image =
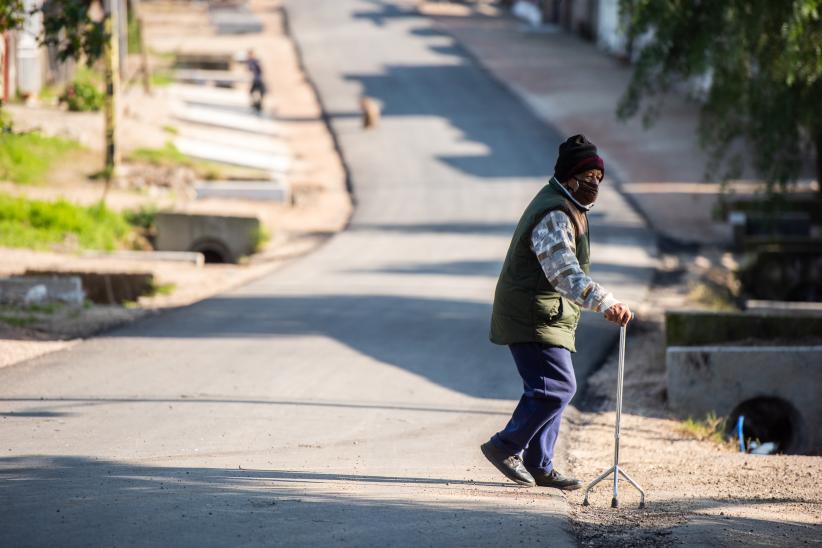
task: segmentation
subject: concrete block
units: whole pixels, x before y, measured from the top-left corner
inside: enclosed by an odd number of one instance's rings
[[[698,310],[692,311],[666,311],[666,340],[668,346],[687,346],[706,345],[755,339],[763,341],[778,341],[778,345],[790,341],[802,342],[822,335],[822,317],[813,313],[795,309],[780,313],[760,311],[732,312],[718,312]]]
[[[228,112],[222,109],[196,106],[189,106],[174,108],[173,115],[180,120],[191,123],[200,124],[276,137],[284,134],[282,126],[271,119],[249,113]]]
[[[745,310],[755,311],[757,314],[770,315],[774,315],[797,314],[805,316],[809,316],[822,317],[822,302],[803,302],[748,299],[745,303]]]
[[[258,17],[245,6],[222,6],[220,7],[212,7],[209,11],[210,21],[219,35],[234,34],[260,33],[263,29],[262,23]]]
[[[84,303],[85,297],[80,277],[76,276],[25,276],[0,279],[0,303],[21,306],[59,302],[79,306]]]
[[[181,101],[199,103],[212,104],[216,106],[224,106],[243,107],[250,108],[248,89],[238,89],[219,88],[207,86],[176,83],[168,86],[168,91],[169,95]]]
[[[711,412],[735,421],[739,414],[755,416],[754,422],[782,424],[781,429],[791,431],[771,433],[773,436],[784,435],[782,451],[793,453],[822,454],[822,400],[819,396],[819,388],[822,384],[822,346],[703,346],[699,347],[668,347],[666,355],[668,398],[671,409],[682,416],[702,417]]]
[[[234,63],[234,59],[233,54],[202,51],[199,52],[191,51],[185,52],[177,52],[175,55],[174,64],[176,68],[185,69],[194,69],[213,70],[230,71]]]
[[[186,263],[190,264],[196,267],[202,267],[204,263],[204,257],[202,253],[196,252],[156,251],[115,251],[111,252],[89,251],[84,253],[85,256],[94,257],[110,257],[123,260],[128,260],[140,262],[149,261],[165,262]]]
[[[224,145],[228,143],[235,148],[240,148],[279,157],[286,157],[293,158],[293,154],[287,142],[281,138],[247,132],[222,129],[215,131],[213,126],[206,126],[186,124],[180,131],[179,137],[184,137],[198,141]],[[247,105],[243,107],[229,107],[239,111],[248,112],[249,108]]]
[[[158,213],[156,217],[157,234],[156,249],[162,251],[194,251],[202,253],[208,262],[227,262],[236,263],[241,257],[253,254],[261,226],[259,220],[253,217],[244,217],[175,213]]]
[[[290,198],[289,188],[285,183],[274,181],[202,181],[194,184],[197,199],[214,198],[228,198],[257,201],[287,202]]]
[[[109,272],[87,271],[63,271],[28,269],[24,273],[24,277],[54,277],[63,279],[76,278],[80,280],[83,290],[88,298],[96,303],[105,304],[121,304],[128,301],[135,301],[141,296],[152,292],[154,285],[154,278],[151,272]]]
[[[230,88],[241,85],[250,85],[250,80],[248,76],[230,71],[218,70],[186,69],[175,69],[174,76],[177,81],[205,85],[211,84],[216,86]]]
[[[173,141],[179,151],[189,156],[206,160],[267,171],[274,173],[287,173],[291,168],[291,157],[272,154],[267,152],[261,152],[235,146],[184,137],[179,137]]]

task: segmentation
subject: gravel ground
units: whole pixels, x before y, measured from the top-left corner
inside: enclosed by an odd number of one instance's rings
[[[582,546],[615,546],[730,545],[783,546],[821,545],[822,537],[822,457],[787,455],[761,456],[739,453],[734,445],[696,439],[666,408],[663,317],[657,305],[682,299],[683,284],[676,288],[655,288],[642,317],[628,328],[620,464],[647,491],[646,509],[638,510],[639,494],[626,482],[620,481],[620,509],[610,508],[612,483],[604,480],[590,495],[591,506],[582,506],[584,490],[568,494],[573,523]],[[570,430],[566,443],[568,472],[588,482],[613,464],[617,351],[612,359],[590,378],[583,410],[572,410],[567,417]]]

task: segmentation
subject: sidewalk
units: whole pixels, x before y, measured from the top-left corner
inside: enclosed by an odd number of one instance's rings
[[[583,133],[597,145],[606,162],[606,180],[615,181],[630,201],[638,207],[652,229],[659,235],[679,243],[695,243],[720,246],[730,242],[730,230],[726,225],[715,221],[711,214],[719,192],[719,184],[704,181],[706,156],[696,142],[698,108],[678,95],[666,99],[665,111],[653,127],[645,130],[638,116],[626,123],[616,119],[616,106],[630,79],[631,69],[618,60],[599,50],[592,44],[559,29],[555,32],[532,30],[503,11],[495,15],[485,7],[482,13],[465,8],[456,10],[446,4],[426,3],[420,8],[422,12],[433,17],[444,31],[454,36],[484,67],[525,101],[538,116],[566,135]]]

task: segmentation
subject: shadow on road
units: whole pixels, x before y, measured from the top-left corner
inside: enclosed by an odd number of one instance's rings
[[[333,294],[312,296],[255,296],[233,295],[220,296],[109,332],[105,337],[185,338],[254,338],[275,340],[288,337],[319,336],[334,339],[361,353],[427,378],[443,386],[475,397],[507,399],[519,398],[519,388],[508,350],[488,342],[490,305],[465,301],[365,294],[339,295]]]
[[[363,403],[339,402],[299,399],[301,400],[285,400],[241,398],[219,398],[184,395],[178,398],[142,397],[59,397],[55,398],[37,397],[0,397],[0,402],[29,403],[40,403],[36,408],[29,408],[24,411],[15,411],[0,413],[0,417],[15,418],[49,418],[73,416],[73,412],[55,410],[81,408],[100,405],[144,403],[155,403],[181,405],[216,404],[267,406],[325,407],[343,409],[381,410],[400,411],[412,411],[426,413],[439,413],[465,415],[486,415],[507,417],[509,413],[483,409],[425,406],[399,405],[387,405]]]
[[[488,76],[466,57],[460,56],[462,64],[432,65],[387,65],[382,74],[347,74],[346,79],[360,83],[365,95],[375,98],[382,104],[382,117],[385,121],[395,117],[430,117],[442,119],[461,133],[461,141],[479,152],[464,154],[435,154],[436,158],[452,168],[470,176],[478,181],[492,181],[507,178],[546,178],[553,171],[554,153],[560,140],[558,135],[534,116],[519,100],[505,90],[488,82]]]
[[[504,235],[512,235],[516,225],[512,223],[470,223],[460,222],[446,223],[394,224],[377,224],[365,222],[356,222],[346,229],[350,232],[365,232],[369,231],[378,232],[388,231],[403,234],[450,234],[489,235],[493,236]]]
[[[0,459],[0,546],[44,546],[119,545],[124,542],[136,546],[229,546],[246,545],[291,546],[341,544],[351,546],[491,545],[494,538],[532,543],[539,534],[548,534],[566,526],[564,516],[531,511],[514,513],[498,501],[520,490],[511,484],[484,483],[438,478],[398,477],[289,471],[140,465],[69,456],[26,456]]]
[[[488,339],[491,304],[464,301],[365,294],[346,295],[286,296],[257,296],[229,295],[216,297],[111,331],[102,337],[185,338],[198,339],[221,338],[250,338],[275,340],[288,337],[315,336],[328,337],[381,362],[399,367],[455,391],[477,398],[518,399],[522,390],[507,348],[493,345]],[[590,368],[599,363],[610,344],[597,342],[580,348],[575,358],[579,386],[583,386]],[[581,331],[596,341],[611,341],[613,334],[599,314],[585,314]]]
[[[43,546],[118,545],[127,540],[130,546],[326,545],[331,542],[350,546],[375,545],[421,546],[430,544],[460,546],[549,543],[553,533],[567,527],[564,516],[532,510],[515,510],[503,501],[524,491],[510,484],[448,479],[306,472],[302,471],[158,466],[131,464],[73,456],[25,456],[0,459],[0,546]],[[686,544],[709,539],[756,544],[760,533],[773,538],[776,527],[786,540],[807,537],[814,525],[701,513],[718,507],[751,506],[766,503],[813,503],[802,499],[682,499],[663,502],[650,501],[648,509],[622,508],[615,523],[588,530],[582,541],[590,544],[618,538],[621,530],[629,527],[650,545],[664,545],[674,536]],[[614,513],[611,508],[594,506],[586,511]]]
[[[353,20],[366,20],[386,32],[403,32],[409,34],[428,53],[419,57],[434,58],[430,64],[385,64],[379,74],[348,73],[344,78],[359,84],[364,95],[377,99],[382,104],[381,115],[386,122],[398,118],[439,118],[461,133],[459,145],[470,148],[470,153],[447,152],[454,145],[450,139],[439,148],[445,152],[432,153],[436,159],[455,170],[470,176],[479,182],[498,180],[502,178],[545,178],[553,172],[554,153],[561,139],[554,129],[545,124],[506,87],[489,74],[452,36],[433,27],[428,19],[422,16],[413,8],[404,8],[379,0],[367,2],[371,8],[352,12]],[[403,29],[385,29],[393,22],[402,22]]]

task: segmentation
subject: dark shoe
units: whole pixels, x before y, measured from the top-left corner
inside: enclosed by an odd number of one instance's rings
[[[494,466],[508,478],[521,485],[532,487],[536,484],[534,479],[531,475],[525,468],[519,455],[510,455],[504,450],[499,448],[490,441],[481,445],[482,453]]]
[[[530,471],[535,481],[537,486],[552,487],[563,490],[575,490],[582,487],[582,482],[575,478],[566,477],[554,469],[549,472],[547,472],[540,470],[534,470]]]

